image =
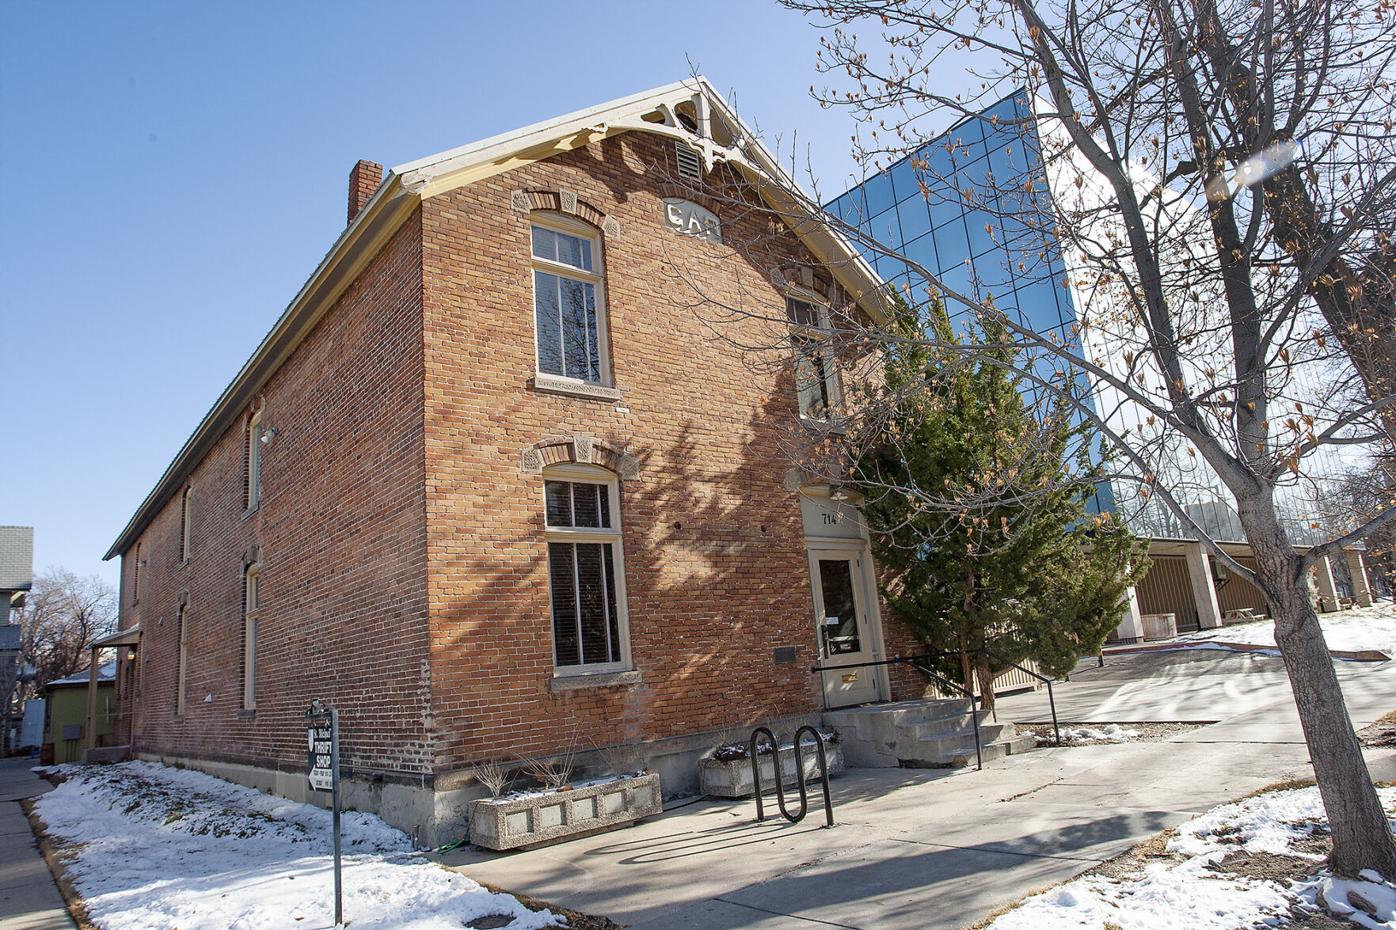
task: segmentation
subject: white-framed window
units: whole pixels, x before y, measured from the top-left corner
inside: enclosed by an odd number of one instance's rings
[[[247,510],[255,510],[260,503],[262,450],[260,422],[261,418],[261,411],[256,411],[249,416],[246,434],[245,459],[245,504]]]
[[[256,708],[257,686],[257,633],[259,614],[259,596],[260,566],[254,563],[244,568],[243,625],[243,674],[242,705],[244,709],[251,710]]]
[[[630,666],[623,555],[619,515],[618,483],[614,474],[597,466],[559,465],[544,470],[544,505],[555,668],[558,675],[628,670]]]
[[[794,351],[794,374],[801,418],[824,421],[833,418],[838,407],[840,398],[836,361],[829,340],[830,327],[827,307],[819,302],[803,296],[789,295],[786,299],[787,318],[791,326],[791,340]]]
[[[181,602],[177,610],[178,654],[176,702],[176,714],[182,716],[185,712],[185,695],[187,682],[188,650],[187,606]]]
[[[192,487],[187,485],[181,494],[180,511],[179,560],[182,563],[187,561],[190,555],[191,511]]]
[[[601,241],[595,230],[579,221],[549,213],[534,216],[531,228],[531,257],[534,297],[536,363],[538,375],[593,384],[608,384],[609,360],[603,277],[601,270]]]

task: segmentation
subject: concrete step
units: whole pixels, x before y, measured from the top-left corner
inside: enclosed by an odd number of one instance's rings
[[[935,722],[963,717],[968,721],[968,708],[966,700],[940,700],[908,701],[841,709],[824,712],[824,722],[846,734],[861,739],[892,740],[899,727]]]
[[[940,733],[951,733],[973,728],[973,718],[963,702],[955,713],[942,713],[936,716],[905,723],[899,727],[904,731],[914,731],[923,736],[934,735]],[[976,714],[981,724],[988,720],[988,712],[977,710]]]
[[[1035,748],[1035,739],[1030,736],[1020,736],[1012,722],[992,722],[988,710],[971,711],[967,702],[961,699],[938,700],[909,701],[841,709],[824,713],[824,723],[838,729],[848,765],[859,767],[960,767],[976,761],[974,719],[979,721],[979,740],[984,761]]]
[[[958,768],[974,765],[977,760],[972,736],[967,742],[953,747],[942,744],[937,748],[929,748],[935,744],[927,744],[927,748],[919,752],[911,753],[913,758],[901,759],[901,767],[939,767]],[[1030,735],[1019,735],[1010,738],[986,742],[982,746],[982,758],[985,762],[1011,755],[1018,755],[1036,748],[1036,738]]]
[[[1012,756],[1026,752],[1031,751],[1037,748],[1037,741],[1035,736],[1031,734],[1022,734],[1003,741]]]
[[[916,758],[901,759],[902,767],[917,768],[960,768],[975,764],[976,754],[972,739],[968,748],[958,751],[926,751],[918,754]],[[1007,756],[1009,752],[1007,745],[1003,743],[993,743],[982,746],[982,760],[986,762]]]
[[[933,739],[938,737],[973,734],[973,721],[968,713],[958,717],[949,717],[908,727],[901,728],[901,734],[914,734],[916,739]],[[1014,736],[1013,723],[990,723],[988,712],[982,711],[978,714],[982,741],[986,742]]]

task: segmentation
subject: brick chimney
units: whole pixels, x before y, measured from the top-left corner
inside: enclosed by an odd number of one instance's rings
[[[384,169],[380,163],[360,159],[352,169],[349,179],[347,221],[351,223],[368,201],[381,183]]]

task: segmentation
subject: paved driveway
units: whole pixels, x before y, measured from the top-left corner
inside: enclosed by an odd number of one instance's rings
[[[441,858],[482,881],[648,930],[667,928],[806,930],[828,926],[885,930],[958,930],[1034,889],[1071,877],[1167,826],[1271,782],[1310,773],[1279,660],[1252,656],[1185,653],[1112,658],[1105,669],[1084,670],[1058,689],[1063,720],[1123,721],[1195,719],[1223,721],[1162,742],[1043,750],[986,764],[984,771],[858,770],[834,781],[837,827],[827,831],[814,824],[755,823],[752,802],[694,802],[634,827],[532,852],[490,856],[467,848]],[[1396,707],[1396,663],[1342,667],[1341,676],[1359,725]],[[1001,709],[1008,719],[1042,719],[1045,694],[1002,700]],[[1374,777],[1396,778],[1396,751],[1369,753]]]

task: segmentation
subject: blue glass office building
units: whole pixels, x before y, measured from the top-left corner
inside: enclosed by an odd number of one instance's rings
[[[1047,214],[1040,199],[1047,196],[1036,130],[1026,96],[1020,92],[1008,97],[974,117],[966,118],[936,139],[826,205],[837,216],[937,275],[948,287],[974,297],[992,295],[997,307],[1016,312],[1020,320],[1042,333],[1055,333],[1068,340],[1077,314],[1063,285],[1064,271],[1055,245],[1042,217]],[[883,279],[898,285],[910,284],[919,295],[924,282],[902,261],[867,250],[867,256]]]
[[[1035,122],[1025,93],[1018,92],[953,126],[949,131],[825,205],[830,212],[900,257],[882,255],[868,242],[857,243],[881,277],[903,293],[908,286],[914,303],[926,299],[926,282],[916,271],[917,264],[936,276],[947,288],[978,300],[989,300],[1037,332],[1079,347],[1073,328],[1077,315],[1070,294],[1064,287],[1065,273],[1044,201],[1048,195]],[[1060,366],[1042,355],[1035,369],[1042,378],[1061,378]],[[1098,489],[1094,506],[1113,510],[1113,495],[1107,484]],[[965,307],[946,297],[952,319],[965,315]],[[1076,393],[1092,403],[1085,380],[1077,378]]]

